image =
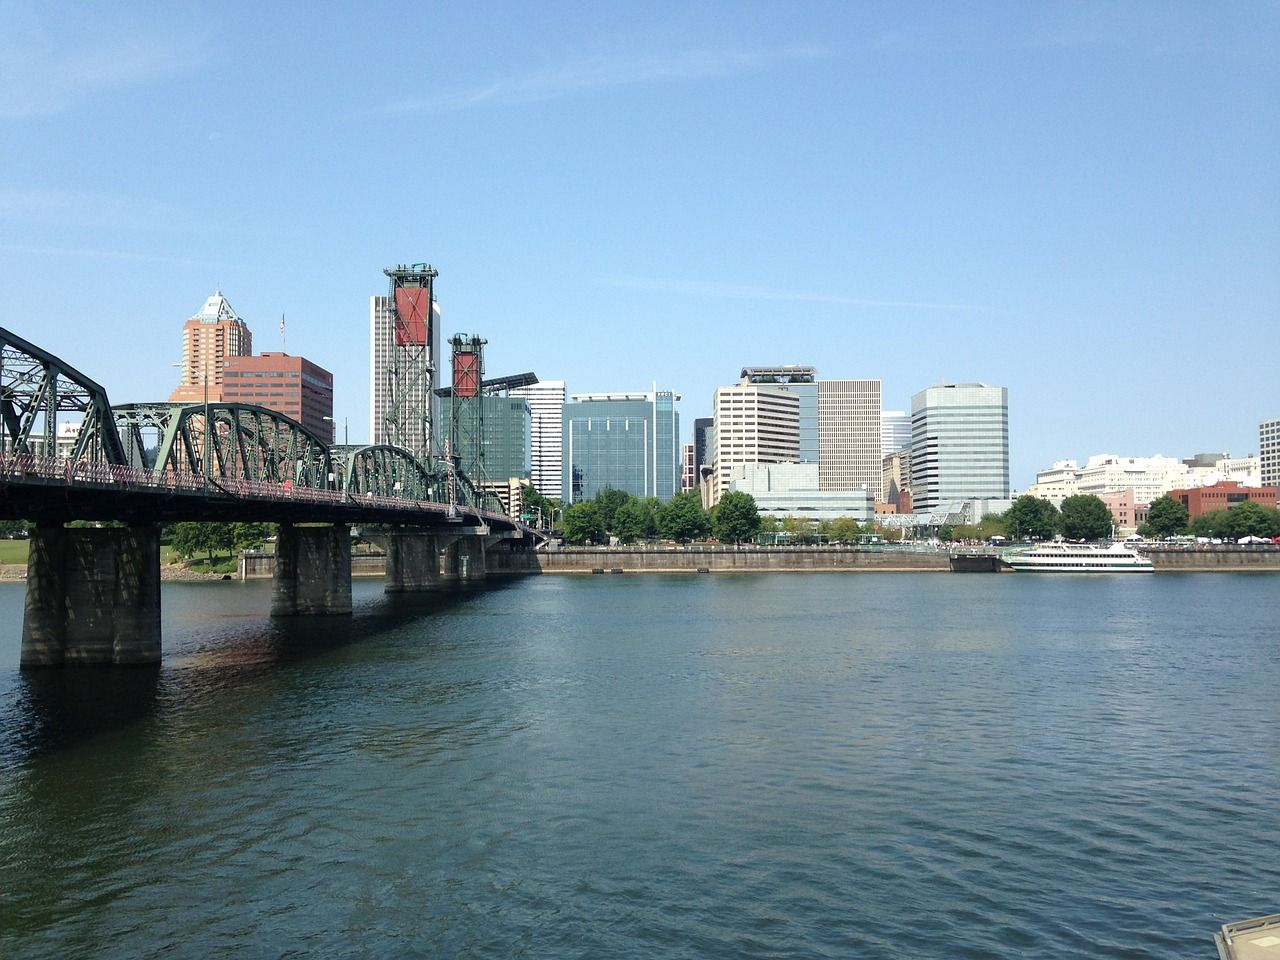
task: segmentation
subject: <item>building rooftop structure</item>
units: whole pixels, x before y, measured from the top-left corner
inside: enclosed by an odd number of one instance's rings
[[[791,364],[789,365],[759,366],[748,366],[742,368],[740,376],[744,382],[757,383],[813,383],[816,379],[816,368],[812,366]]]
[[[572,394],[570,398],[572,402],[614,402],[637,401],[652,401],[655,391],[638,393],[624,392],[598,393],[586,393]],[[681,401],[681,395],[672,393],[671,396],[674,401]],[[659,391],[665,394],[670,391]]]

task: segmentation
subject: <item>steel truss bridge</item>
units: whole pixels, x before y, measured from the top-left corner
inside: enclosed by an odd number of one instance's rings
[[[410,451],[395,445],[335,446],[293,419],[263,407],[236,403],[111,405],[103,388],[76,368],[0,326],[0,517],[50,523],[79,519],[137,522],[182,520],[312,522],[475,527],[514,532],[524,528],[503,513],[487,507],[468,478],[450,485],[446,468],[419,461]],[[58,456],[59,428],[79,424],[65,454]]]

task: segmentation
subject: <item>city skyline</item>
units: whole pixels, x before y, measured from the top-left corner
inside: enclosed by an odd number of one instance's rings
[[[255,333],[255,349],[306,356],[335,374],[335,412],[361,441],[369,420],[368,298],[385,293],[384,266],[423,260],[436,264],[444,335],[471,330],[489,339],[488,368],[565,380],[572,392],[638,391],[655,379],[682,394],[685,424],[710,413],[712,393],[747,363],[808,363],[829,379],[880,379],[883,409],[905,409],[914,393],[940,382],[994,382],[1009,387],[1011,485],[1020,490],[1053,461],[1110,450],[1122,455],[1258,452],[1258,424],[1280,414],[1267,373],[1226,355],[1211,369],[1202,348],[1206,331],[1276,329],[1279,299],[1280,193],[1270,160],[1280,152],[1276,8],[1073,7],[910,12],[884,8],[670,8],[660,19],[621,9],[586,18],[552,5],[533,20],[511,10],[438,11],[425,29],[448,40],[428,59],[408,37],[387,44],[384,7],[277,24],[243,7],[86,11],[54,4],[8,11],[0,117],[10,148],[0,160],[0,323],[98,376],[115,403],[168,397],[180,346],[172,332],[212,290],[222,289]],[[274,334],[281,313],[287,316],[287,345]]]

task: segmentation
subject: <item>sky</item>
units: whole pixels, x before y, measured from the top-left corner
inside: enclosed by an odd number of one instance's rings
[[[335,374],[335,417],[349,419],[352,442],[369,437],[369,296],[386,293],[386,265],[431,262],[446,333],[484,336],[488,376],[532,371],[575,392],[675,389],[685,435],[745,364],[811,363],[823,378],[880,378],[885,409],[909,409],[913,394],[935,383],[980,381],[1009,388],[1011,482],[1020,489],[1055,460],[1108,452],[1127,456],[1257,452],[1259,421],[1280,416],[1274,345],[1280,332],[1280,3],[836,3],[508,4],[16,3],[0,0],[0,323],[100,381],[114,403],[165,399],[175,386],[183,323],[219,288],[253,331],[256,351],[287,348]]]

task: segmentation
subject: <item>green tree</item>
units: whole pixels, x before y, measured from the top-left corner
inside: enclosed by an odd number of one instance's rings
[[[1049,539],[1057,532],[1060,519],[1058,509],[1047,500],[1030,495],[1019,496],[1003,517],[1008,536],[1016,540],[1027,539]]]
[[[275,534],[276,528],[274,524],[266,523],[233,523],[230,530],[232,546],[236,549],[255,549],[261,547],[267,538]]]
[[[675,496],[657,511],[656,522],[658,535],[663,538],[684,542],[705,537],[710,530],[710,523],[706,511],[702,508],[701,498],[697,491],[689,491]]]
[[[639,539],[650,537],[655,533],[656,528],[655,519],[650,506],[646,501],[630,498],[618,508],[615,515],[613,533],[624,543],[631,543]]]
[[[193,522],[174,523],[170,529],[170,542],[173,547],[183,558],[190,559],[203,551],[211,564],[216,553],[230,554],[234,547],[233,530],[234,524]]]
[[[598,505],[593,500],[570,505],[565,511],[563,519],[564,542],[574,545],[593,544],[602,544],[606,542],[607,536]]]
[[[1162,539],[1166,537],[1185,533],[1189,525],[1189,514],[1186,506],[1180,501],[1166,495],[1153,501],[1150,506],[1146,522],[1138,528],[1138,532],[1145,537],[1155,539]]]
[[[739,543],[752,538],[760,527],[760,518],[755,500],[749,493],[735,491],[730,491],[723,494],[714,512],[712,523],[712,531],[715,537],[723,542]]]
[[[615,533],[615,520],[617,511],[626,503],[635,498],[630,494],[622,490],[606,487],[597,493],[594,500],[600,513],[601,520],[606,530],[611,533]]]
[[[4,520],[0,522],[0,537],[11,538],[19,537],[25,535],[30,525],[28,521],[20,520]]]
[[[1101,499],[1093,495],[1075,495],[1064,499],[1061,508],[1061,526],[1063,535],[1068,539],[1089,541],[1102,539],[1110,535],[1114,519],[1109,509]]]
[[[1280,514],[1253,501],[1245,501],[1225,510],[1213,512],[1205,516],[1215,517],[1214,535],[1234,539],[1250,536],[1270,538],[1280,534]]]
[[[792,515],[783,517],[781,524],[782,532],[787,534],[792,543],[805,543],[811,538],[813,531],[811,521]]]
[[[759,530],[760,533],[771,534],[775,534],[779,531],[780,525],[777,517],[771,515],[761,516],[761,524]]]
[[[832,541],[847,543],[856,543],[863,532],[862,528],[853,517],[843,516],[831,521],[828,534]]]

